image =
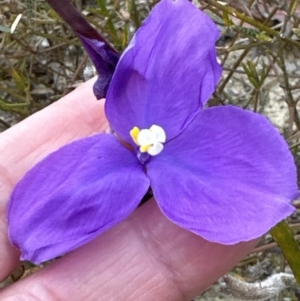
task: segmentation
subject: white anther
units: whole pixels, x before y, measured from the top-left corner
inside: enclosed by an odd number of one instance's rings
[[[166,141],[166,134],[162,127],[156,125],[152,125],[150,128],[150,130],[152,133],[154,137],[157,142],[165,143]]]
[[[137,142],[138,142],[140,146],[144,146],[153,144],[155,142],[154,140],[154,136],[152,132],[148,129],[142,129],[139,133],[137,137]]]
[[[157,144],[152,144],[154,145],[150,147],[148,151],[148,153],[152,156],[158,155],[163,149],[164,147],[162,143],[155,143]]]
[[[138,133],[137,137],[137,141],[140,147],[140,149],[143,149],[142,153],[143,152],[147,152],[151,155],[154,156],[160,153],[163,149],[164,148],[163,143],[166,142],[166,135],[164,129],[157,125],[153,125],[148,129],[143,129]]]

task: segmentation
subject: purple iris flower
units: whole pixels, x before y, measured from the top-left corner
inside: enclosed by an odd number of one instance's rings
[[[48,156],[29,171],[14,189],[8,206],[9,236],[13,244],[22,251],[22,258],[37,263],[45,261],[70,251],[86,243],[124,219],[134,211],[150,187],[163,214],[174,223],[210,241],[226,244],[232,244],[257,238],[294,211],[291,201],[298,193],[296,182],[296,171],[293,159],[284,140],[265,117],[231,106],[222,106],[203,109],[220,78],[221,68],[216,59],[215,42],[219,36],[219,31],[210,19],[186,0],[162,0],[153,10],[121,56],[108,89],[105,109],[113,134],[98,134],[70,143]],[[89,42],[96,49],[96,41]]]

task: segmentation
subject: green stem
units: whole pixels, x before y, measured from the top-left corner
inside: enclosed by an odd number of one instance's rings
[[[285,257],[291,268],[298,283],[300,286],[300,253],[299,246],[294,237],[293,231],[291,230],[285,221],[281,221],[281,222],[277,224],[274,228],[271,229],[270,233],[281,249]]]

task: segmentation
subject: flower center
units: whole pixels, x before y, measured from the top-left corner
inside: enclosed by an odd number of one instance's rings
[[[166,134],[163,128],[157,125],[153,125],[148,129],[143,129],[141,131],[138,127],[134,127],[130,132],[130,134],[134,142],[140,147],[139,149],[141,153],[145,153],[146,152],[152,156],[158,155],[163,149],[164,148],[163,143],[167,142],[166,141]]]

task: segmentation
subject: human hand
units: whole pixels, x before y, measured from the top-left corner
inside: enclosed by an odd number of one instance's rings
[[[150,200],[139,208],[127,219],[88,244],[70,253],[36,273],[3,290],[0,294],[0,301],[29,301],[38,300],[47,301],[70,300],[74,301],[131,300],[148,300],[181,301],[190,299],[204,290],[241,260],[256,244],[258,240],[229,246],[208,242],[200,237],[169,222],[161,213],[154,201]],[[18,263],[18,253],[10,244],[7,237],[7,228],[5,215],[6,203],[14,186],[27,170],[47,155],[66,143],[86,136],[105,131],[108,127],[103,110],[104,101],[96,101],[92,91],[93,80],[84,84],[62,99],[8,130],[0,135],[0,145],[1,161],[0,165],[1,193],[0,253],[1,261],[0,275],[3,279]]]

